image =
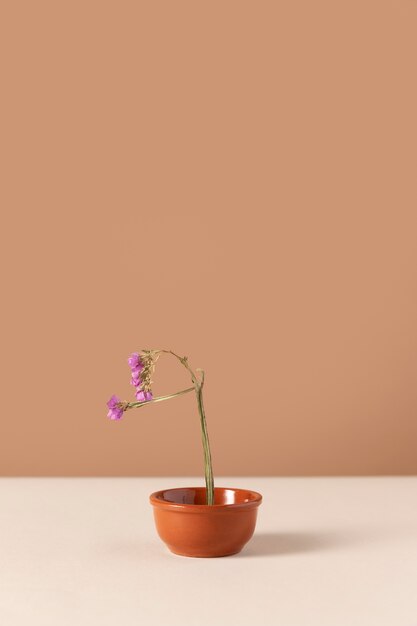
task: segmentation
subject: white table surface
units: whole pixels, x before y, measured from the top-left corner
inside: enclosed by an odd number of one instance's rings
[[[263,626],[417,626],[417,477],[391,478],[224,478],[216,480],[219,486],[253,488],[264,495],[255,536],[240,555],[216,559],[193,559],[172,555],[157,537],[148,498],[150,492],[162,488],[203,484],[201,479],[171,478],[4,478],[0,480],[0,626],[176,626],[258,625]]]

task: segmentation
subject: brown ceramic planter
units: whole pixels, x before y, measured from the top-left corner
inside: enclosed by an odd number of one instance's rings
[[[238,554],[253,535],[256,523],[257,509],[263,498],[258,492],[241,489],[215,487],[215,505],[205,505],[206,488],[200,487],[162,490],[151,494],[150,501],[153,506],[154,516],[157,530],[160,537],[171,551],[182,556],[197,557],[216,557]]]

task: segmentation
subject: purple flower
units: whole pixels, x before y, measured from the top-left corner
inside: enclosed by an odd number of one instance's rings
[[[139,353],[132,353],[132,354],[128,359],[128,363],[132,371],[132,373],[135,372],[139,373],[143,368],[143,364],[140,356]]]
[[[136,398],[139,402],[143,402],[152,400],[153,396],[152,393],[153,392],[140,390],[136,392]]]
[[[132,374],[131,384],[136,387],[141,386],[142,382],[140,374],[144,368],[144,366],[139,353],[133,353],[128,359],[128,363],[131,369],[131,376]]]
[[[120,400],[116,395],[113,395],[107,403],[107,405],[109,409],[107,416],[108,417],[113,420],[118,420],[122,418],[123,414],[123,410],[119,405],[121,401]]]

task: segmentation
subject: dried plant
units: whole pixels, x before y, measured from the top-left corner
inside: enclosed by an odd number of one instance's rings
[[[131,371],[131,383],[135,388],[136,402],[121,401],[117,396],[113,395],[107,403],[109,409],[108,417],[113,420],[120,420],[125,412],[130,409],[142,407],[147,404],[163,401],[194,391],[196,395],[201,427],[204,456],[206,491],[206,503],[210,505],[214,504],[214,485],[210,447],[203,400],[204,370],[198,369],[194,372],[190,365],[186,356],[182,357],[170,350],[142,350],[132,354],[128,360]],[[188,388],[169,395],[154,397],[152,391],[152,379],[157,361],[162,354],[172,355],[186,368],[190,375],[193,385]]]

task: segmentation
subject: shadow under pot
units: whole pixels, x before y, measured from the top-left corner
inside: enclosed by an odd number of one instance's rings
[[[156,528],[161,539],[173,553],[183,556],[194,557],[217,557],[233,555],[240,552],[253,535],[255,528],[258,508],[262,501],[262,496],[258,492],[242,489],[214,487],[214,505],[206,505],[206,487],[190,487],[164,490],[150,494],[150,502],[153,507]]]

